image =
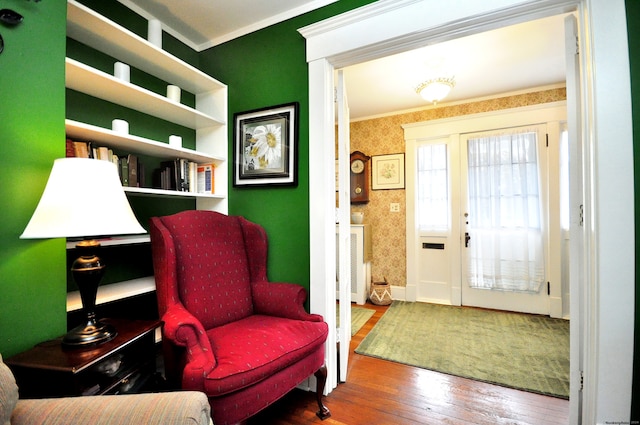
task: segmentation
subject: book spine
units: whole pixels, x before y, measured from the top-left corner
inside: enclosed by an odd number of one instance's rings
[[[128,162],[128,158],[120,158],[119,162],[120,164],[120,171],[121,179],[123,186],[128,187],[129,187],[129,175]]]
[[[89,145],[85,142],[73,142],[75,154],[74,156],[76,157],[83,158],[91,158],[90,154]]]
[[[189,192],[193,193],[197,193],[197,164],[194,162],[190,161],[188,165],[189,167]]]
[[[129,154],[127,158],[129,175],[129,187],[138,187],[138,169],[137,158],[135,155]]]
[[[184,159],[178,159],[179,178],[180,185],[178,189],[179,191],[188,192],[188,184],[189,186],[188,178],[188,161]]]
[[[74,142],[73,140],[67,138],[66,141],[66,157],[75,157],[76,155],[75,151]]]
[[[98,147],[97,150],[98,156],[96,159],[108,161],[110,161],[110,150],[106,147]]]
[[[215,191],[214,179],[215,173],[215,164],[200,164],[197,168],[197,187],[198,193],[207,194],[213,194]]]

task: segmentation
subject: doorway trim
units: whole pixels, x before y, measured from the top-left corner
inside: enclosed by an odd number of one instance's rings
[[[583,103],[580,108],[583,121],[585,234],[586,249],[584,261],[585,283],[576,309],[580,319],[572,331],[580,331],[580,343],[571,350],[578,350],[583,361],[584,383],[581,407],[576,407],[578,397],[571,397],[571,423],[598,423],[630,420],[634,333],[635,267],[634,211],[628,200],[634,199],[630,80],[625,8],[624,0],[533,0],[525,2],[514,0],[459,0],[454,8],[444,8],[436,0],[380,0],[372,4],[298,30],[307,40],[307,60],[309,64],[310,250],[310,296],[312,312],[322,314],[330,324],[335,314],[335,191],[333,73],[336,69],[437,42],[541,17],[577,10],[580,34]],[[327,342],[327,363],[330,378],[336,374],[335,340],[335,330]],[[337,385],[335,379],[328,383],[328,392]],[[572,379],[572,395],[576,394],[577,383]]]

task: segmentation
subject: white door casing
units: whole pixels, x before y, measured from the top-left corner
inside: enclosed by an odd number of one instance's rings
[[[349,152],[350,145],[349,130],[349,112],[344,73],[340,70],[337,77],[336,99],[338,122],[338,155],[339,179],[338,196],[339,200],[338,225],[338,245],[337,249],[339,253],[339,280],[339,331],[340,351],[339,349],[340,368],[339,373],[341,382],[347,381],[348,359],[350,350],[351,330],[351,244],[350,213],[350,195]]]
[[[570,412],[570,423],[578,423],[582,409],[582,400],[583,392],[579,390],[582,384],[581,371],[585,370],[585,364],[584,359],[589,350],[581,350],[585,340],[584,325],[584,311],[581,306],[587,299],[583,299],[584,265],[583,260],[587,255],[583,250],[584,233],[582,229],[581,216],[580,212],[584,203],[583,183],[582,178],[583,174],[582,143],[582,128],[579,107],[582,103],[579,84],[580,80],[580,71],[578,33],[577,20],[572,16],[568,16],[565,20],[566,80],[567,98],[575,100],[568,103],[567,111],[568,119],[567,126],[569,141],[569,163],[574,165],[569,174],[570,210],[570,244],[569,248],[570,284],[570,309],[573,319],[570,323],[570,398],[573,402],[572,408]]]
[[[336,349],[337,343],[336,298],[335,287],[336,271],[335,214],[335,115],[333,66],[326,60],[317,60],[309,65],[309,81],[322,81],[309,87],[309,96],[317,101],[309,104],[309,116],[321,119],[322,123],[315,123],[317,133],[312,137],[317,139],[314,146],[310,144],[309,151],[310,159],[309,164],[310,184],[309,191],[314,195],[310,197],[310,275],[311,279],[309,293],[311,313],[322,315],[329,328],[329,332],[325,345],[325,364],[328,370],[325,394],[330,393],[337,385],[338,358]],[[330,86],[330,90],[324,89]]]
[[[572,311],[578,310],[583,324],[589,324],[577,348],[585,356],[583,404],[572,420],[588,423],[602,423],[608,421],[630,421],[631,391],[633,364],[635,269],[634,211],[628,200],[633,199],[633,154],[629,62],[624,0],[484,0],[460,0],[455,7],[445,8],[437,0],[381,0],[299,30],[307,40],[307,60],[309,64],[309,121],[310,195],[311,311],[324,315],[329,324],[335,325],[335,276],[335,211],[333,76],[334,69],[385,56],[449,38],[459,37],[492,28],[577,9],[580,32],[580,77],[583,161],[585,257],[583,263],[585,294]],[[328,391],[335,387],[335,350],[327,349],[327,365],[329,369]],[[326,347],[335,342],[335,335],[330,335]],[[572,413],[576,408],[575,401],[570,400]]]

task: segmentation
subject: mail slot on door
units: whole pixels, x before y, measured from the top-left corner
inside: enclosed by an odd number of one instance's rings
[[[445,246],[445,244],[443,243],[422,243],[422,248],[425,249],[433,249],[444,250]]]

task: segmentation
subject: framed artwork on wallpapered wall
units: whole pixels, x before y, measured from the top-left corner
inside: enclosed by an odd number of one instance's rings
[[[405,156],[403,152],[399,154],[395,154],[372,156],[372,190],[397,189],[405,189]]]
[[[297,186],[298,102],[291,103],[234,114],[234,176],[233,183],[234,187],[272,185]]]

